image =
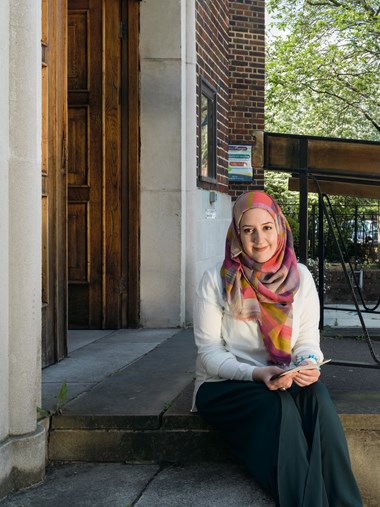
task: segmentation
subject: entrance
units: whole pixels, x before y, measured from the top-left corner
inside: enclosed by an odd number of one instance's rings
[[[43,23],[50,34],[56,32],[54,51],[50,52],[50,64],[54,66],[56,77],[43,91],[45,110],[52,119],[47,129],[50,145],[44,150],[61,149],[62,163],[52,161],[50,173],[59,184],[44,202],[49,202],[50,212],[45,212],[44,221],[51,234],[43,233],[43,243],[47,244],[55,234],[55,246],[61,254],[58,262],[51,249],[45,249],[45,264],[53,293],[58,286],[61,294],[43,315],[44,328],[43,365],[51,364],[65,356],[67,348],[66,329],[112,329],[137,326],[139,313],[139,251],[138,234],[139,230],[138,111],[138,0],[43,0]],[[58,129],[51,99],[53,95],[62,106],[63,118]],[[63,208],[57,213],[58,200]]]

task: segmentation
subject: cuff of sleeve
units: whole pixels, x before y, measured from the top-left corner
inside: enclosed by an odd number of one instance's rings
[[[256,367],[245,363],[241,363],[235,360],[228,359],[219,367],[219,371],[218,373],[219,377],[232,380],[237,380],[252,381],[252,375],[253,371]]]
[[[294,364],[297,366],[303,361],[308,360],[306,361],[311,361],[317,364],[318,363],[318,359],[316,355],[312,354],[307,355],[309,356],[297,356],[296,360]]]

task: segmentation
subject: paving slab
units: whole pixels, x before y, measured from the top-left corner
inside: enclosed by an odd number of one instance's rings
[[[335,309],[324,309],[324,324],[332,327],[341,328],[349,327],[352,328],[361,328],[361,325],[358,314],[354,305],[352,304],[327,304],[326,302],[325,307],[334,307]],[[380,313],[365,312],[367,313],[362,313],[363,318],[368,329],[380,327]],[[352,307],[352,311],[343,311],[342,308],[348,309]],[[374,307],[374,304],[370,304],[369,307]]]
[[[45,482],[37,486],[11,496],[0,502],[1,507],[53,507],[103,507],[107,506],[118,507],[125,507],[133,504],[136,499],[140,497],[141,493],[153,478],[159,469],[158,465],[130,465],[118,463],[100,464],[87,463],[80,464],[59,465],[48,467]]]
[[[352,366],[332,365],[328,364],[322,367],[322,371],[321,380],[328,386],[330,393],[339,413],[356,414],[380,414],[380,368],[367,368]],[[321,342],[321,347],[326,358],[329,358],[347,361],[367,362],[376,365],[364,340],[347,337],[336,338],[328,337],[322,337]],[[376,355],[380,357],[380,341],[372,341],[373,348]]]
[[[155,506],[166,507],[251,507],[274,507],[274,503],[242,468],[231,464],[201,464],[186,466],[173,466],[166,468],[156,475],[153,480],[142,494],[134,507],[151,507]]]
[[[115,343],[119,341],[129,343],[146,343],[159,344],[167,339],[173,337],[183,330],[179,328],[159,329],[150,329],[141,328],[137,329],[122,329],[114,332],[106,338],[108,343]]]
[[[57,396],[64,381],[68,388],[65,403],[90,390],[99,382],[116,371],[127,366],[152,350],[159,344],[178,333],[181,329],[169,328],[169,329],[103,330],[69,330],[68,335],[69,357],[56,364],[44,369],[42,373],[42,408],[47,409],[54,409]]]
[[[73,352],[78,349],[88,345],[102,338],[115,332],[116,331],[110,330],[69,330],[67,338],[68,346],[68,350],[69,354]]]
[[[159,345],[141,359],[107,377],[90,391],[83,394],[65,405],[64,410],[65,417],[55,418],[57,424],[64,424],[64,419],[79,416],[118,416],[135,418],[141,422],[141,418],[145,416],[155,418],[155,422],[152,428],[156,428],[162,413],[194,377],[195,371],[195,358],[196,354],[192,330],[183,330]]]
[[[81,348],[75,351],[67,358],[63,361],[44,370],[42,374],[43,382],[74,382],[79,383],[99,382],[107,376],[124,367],[152,350],[157,345],[142,343],[113,343],[111,347],[105,339],[97,341],[86,347]]]
[[[46,410],[54,410],[56,406],[58,393],[59,393],[62,386],[62,382],[44,382],[42,385],[42,407]],[[65,399],[65,403],[66,403],[77,397],[81,393],[91,390],[96,384],[95,382],[91,383],[85,383],[67,382],[67,395]]]
[[[0,503],[4,507],[68,507],[102,507],[106,506],[119,507],[230,507],[274,507],[274,503],[253,480],[242,467],[232,464],[201,464],[185,466],[172,466],[113,464],[101,464],[87,463],[83,464],[59,465],[48,468],[45,482],[33,488],[10,496]]]

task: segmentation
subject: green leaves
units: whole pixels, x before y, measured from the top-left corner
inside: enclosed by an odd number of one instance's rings
[[[62,407],[66,400],[68,392],[68,388],[66,382],[62,383],[62,384],[57,396],[57,399],[55,408],[57,413],[61,413],[61,411]]]
[[[267,0],[267,7],[274,21],[268,32],[267,39],[267,84],[266,107],[266,130],[300,134],[380,140],[380,23],[378,2],[358,0]]]
[[[40,417],[48,417],[54,415],[61,415],[63,406],[67,400],[68,390],[67,382],[63,382],[58,393],[56,397],[56,401],[55,405],[53,409],[45,409],[41,407],[37,407],[37,412]]]

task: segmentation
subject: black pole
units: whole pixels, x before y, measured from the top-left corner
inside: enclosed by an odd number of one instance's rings
[[[319,329],[323,329],[324,325],[324,224],[324,218],[323,205],[322,201],[323,197],[319,194],[318,223],[318,252],[319,282],[318,293],[319,291],[320,309],[320,316]]]
[[[312,204],[312,208],[311,225],[312,229],[311,238],[311,257],[314,261],[315,257],[316,251],[316,219],[315,204]]]
[[[354,255],[355,260],[354,264],[355,266],[355,270],[357,270],[358,266],[358,261],[357,263],[358,255],[358,205],[355,205],[354,212]]]
[[[299,222],[300,226],[299,233],[299,258],[300,262],[306,265],[308,256],[308,139],[300,139],[299,152],[300,176],[300,185],[299,208]]]

